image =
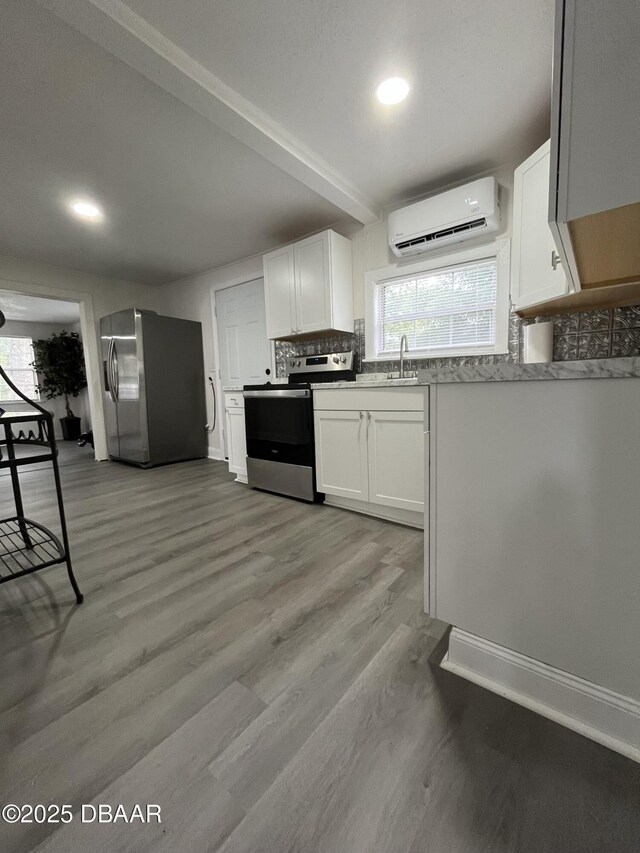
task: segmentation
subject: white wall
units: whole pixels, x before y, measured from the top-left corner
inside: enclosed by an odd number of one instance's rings
[[[213,400],[207,376],[216,371],[217,367],[211,294],[212,290],[217,290],[243,282],[262,277],[262,256],[254,256],[233,264],[164,286],[160,290],[163,313],[180,318],[202,322],[207,410],[207,417],[211,424],[213,419]],[[208,436],[209,455],[214,458],[223,458],[224,454],[221,428],[222,424],[222,402],[218,394],[218,413],[216,429]]]
[[[102,316],[134,306],[159,311],[163,310],[160,289],[135,283],[103,278],[85,273],[0,255],[0,290],[4,290],[79,302],[82,322],[94,328],[85,330],[83,340],[89,383],[88,394],[94,418],[93,426],[96,443],[96,458],[107,458],[102,393],[99,320]]]
[[[391,211],[412,202],[408,201],[404,204],[386,208],[380,221],[367,226],[350,235],[352,242],[354,297],[354,317],[359,318],[365,317],[364,272],[390,267],[396,267],[400,273],[403,265],[417,263],[423,255],[416,255],[401,261],[393,255],[388,245],[388,216]],[[502,216],[500,231],[490,237],[509,236],[511,232],[513,185],[513,173],[515,166],[505,166],[487,173],[471,176],[463,182],[448,186],[444,186],[430,195],[434,195],[456,186],[489,175],[495,176],[500,186],[500,195]],[[450,254],[455,247],[449,245],[440,250],[428,254],[429,258],[436,257],[440,254]],[[464,248],[480,244],[486,240],[481,237],[464,243]]]
[[[206,374],[217,369],[211,301],[211,291],[254,279],[262,276],[262,257],[258,255],[190,278],[171,283],[159,289],[158,297],[161,301],[161,310],[165,313],[186,319],[202,322],[205,366]],[[365,272],[396,265],[401,271],[402,265],[389,250],[387,236],[387,218],[393,207],[389,207],[383,213],[381,220],[363,228],[353,225],[339,228],[340,233],[352,240],[354,303],[354,317],[360,318],[365,316],[364,280]],[[499,234],[491,237],[509,235],[511,230],[513,175],[514,166],[506,166],[497,170],[469,177],[464,183],[487,174],[495,175],[501,187],[502,224]],[[219,416],[217,428],[209,437],[209,451],[211,456],[219,458],[223,457],[223,446]],[[213,402],[210,389],[207,384],[207,410],[210,421]],[[465,248],[483,242],[482,238],[465,243]],[[451,254],[450,245],[439,253]],[[404,263],[415,263],[415,256]],[[447,186],[437,192],[451,188]]]
[[[0,255],[0,289],[17,292],[36,293],[61,298],[60,291],[66,291],[69,299],[79,298],[83,294],[91,295],[97,321],[104,315],[127,308],[136,307],[157,310],[160,304],[159,293],[160,289],[137,283],[104,278],[77,271]]]

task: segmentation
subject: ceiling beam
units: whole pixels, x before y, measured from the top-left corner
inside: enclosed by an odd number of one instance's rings
[[[227,85],[219,78],[157,30],[120,0],[36,0],[40,5],[51,11],[67,23],[241,142],[362,224],[367,224],[379,220],[380,208],[345,178],[256,106]]]

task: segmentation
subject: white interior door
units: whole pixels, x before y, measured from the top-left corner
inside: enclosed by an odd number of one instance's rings
[[[264,279],[258,279],[215,292],[215,298],[220,359],[221,381],[223,387],[264,383],[267,378],[264,370],[271,367],[271,344],[267,337],[264,290]]]
[[[368,412],[369,501],[376,504],[419,512],[424,512],[424,414],[417,412]]]

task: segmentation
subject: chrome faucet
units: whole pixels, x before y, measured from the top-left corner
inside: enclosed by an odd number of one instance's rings
[[[404,378],[404,354],[409,351],[408,348],[408,344],[406,334],[403,334],[401,338],[400,345],[400,352],[399,357],[400,361],[399,372],[399,377],[400,379]]]

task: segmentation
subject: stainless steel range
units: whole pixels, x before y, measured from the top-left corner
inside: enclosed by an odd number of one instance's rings
[[[287,361],[288,385],[244,385],[248,482],[250,486],[313,502],[323,501],[325,495],[316,491],[313,404],[312,383],[355,380],[353,351],[319,355],[295,356]]]

